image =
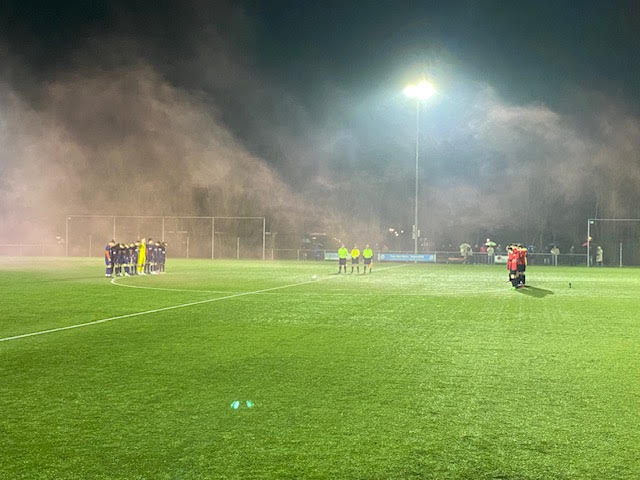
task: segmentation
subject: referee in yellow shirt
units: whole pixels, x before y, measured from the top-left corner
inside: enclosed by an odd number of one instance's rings
[[[357,269],[357,273],[359,274],[359,267],[360,251],[357,246],[355,244],[350,253],[351,259],[351,274],[352,274],[354,270],[354,265]]]
[[[367,274],[367,267],[369,271],[371,274],[372,264],[373,252],[369,245],[367,244],[364,249],[362,253],[363,259],[363,264],[364,262],[363,269],[364,269],[363,273]]]
[[[341,245],[341,246],[338,251],[339,263],[339,268],[338,273],[339,275],[342,269],[343,268],[344,268],[344,272],[346,275],[346,265],[348,253],[348,251],[345,245]]]

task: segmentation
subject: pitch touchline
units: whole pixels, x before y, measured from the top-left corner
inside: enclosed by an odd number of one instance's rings
[[[84,323],[44,330],[8,337],[0,338],[0,342],[15,340],[23,338],[79,328],[109,322],[115,320],[139,316],[166,311],[202,304],[210,303],[223,300],[260,293],[287,288],[313,283],[331,278],[338,278],[336,277],[328,277],[302,282],[274,287],[248,292],[244,292],[215,298],[192,302],[139,312],[111,317]],[[405,264],[387,267],[379,270],[384,270],[397,267],[404,266]]]

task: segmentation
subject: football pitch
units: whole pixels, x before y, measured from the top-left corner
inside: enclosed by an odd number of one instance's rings
[[[169,260],[165,275],[106,279],[100,259],[0,258],[0,479],[207,479],[211,478],[478,479],[640,479],[640,269],[529,267],[527,274],[528,288],[513,290],[507,282],[505,266],[379,264],[371,275],[336,275],[335,263]]]

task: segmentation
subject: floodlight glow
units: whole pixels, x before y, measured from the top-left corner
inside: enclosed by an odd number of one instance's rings
[[[419,83],[415,85],[408,85],[403,91],[406,96],[410,98],[415,98],[419,100],[425,100],[429,98],[435,94],[435,87],[429,82],[424,80]]]

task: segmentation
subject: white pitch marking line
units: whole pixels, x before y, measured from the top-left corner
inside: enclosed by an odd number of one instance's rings
[[[326,277],[308,281],[285,285],[258,290],[249,292],[245,292],[209,299],[166,307],[128,314],[116,316],[84,323],[44,330],[8,337],[0,338],[0,342],[15,340],[35,336],[89,326],[121,319],[139,316],[192,306],[202,304],[209,303],[244,296],[308,284],[332,278],[338,278],[337,277]],[[407,264],[401,264],[379,269],[377,271],[404,266]]]
[[[157,287],[151,287],[122,284],[115,282],[120,278],[116,277],[111,279],[110,283],[117,286],[122,287],[140,289],[156,290],[165,291],[189,292],[200,293],[214,293],[227,294],[233,292],[226,291],[206,290],[184,289],[165,288]]]

